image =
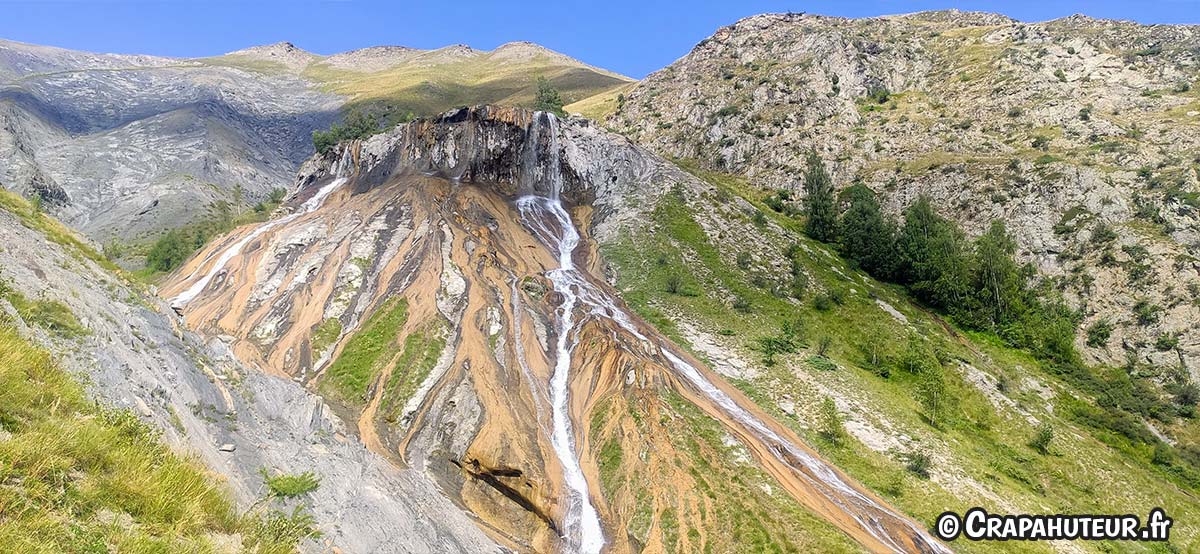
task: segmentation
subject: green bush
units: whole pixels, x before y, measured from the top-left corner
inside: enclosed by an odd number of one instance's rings
[[[1054,436],[1054,427],[1048,423],[1042,423],[1038,428],[1030,442],[1029,446],[1038,452],[1044,455],[1049,454],[1049,448]]]
[[[320,479],[314,474],[308,471],[295,475],[283,474],[273,475],[265,468],[261,468],[260,472],[271,496],[278,498],[289,499],[310,493],[319,487]]]
[[[820,436],[834,446],[841,446],[845,443],[847,436],[841,416],[834,402],[830,397],[827,396],[822,399],[818,409],[818,432]]]
[[[361,140],[379,133],[381,129],[377,118],[360,110],[352,110],[342,124],[334,123],[328,131],[314,131],[311,136],[315,150],[322,155],[327,153],[338,144],[347,140]]]
[[[932,459],[924,452],[915,452],[908,455],[905,464],[906,469],[915,475],[927,480],[930,476],[930,471],[932,467]]]
[[[189,240],[183,230],[171,230],[156,241],[151,248],[146,259],[146,266],[153,270],[161,272],[169,272],[182,265],[196,248],[193,240]]]
[[[833,308],[834,303],[828,294],[822,293],[813,297],[812,303],[814,308],[820,311],[828,311]]]
[[[1102,319],[1091,324],[1086,331],[1086,344],[1091,347],[1103,347],[1108,341],[1114,328],[1111,322],[1106,319]]]
[[[563,110],[564,102],[558,90],[552,86],[548,79],[539,75],[536,81],[536,88],[534,108],[535,110],[553,113],[560,117],[566,115]]]

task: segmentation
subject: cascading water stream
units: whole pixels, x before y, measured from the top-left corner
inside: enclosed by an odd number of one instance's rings
[[[538,190],[538,184],[543,185],[549,196],[526,195],[518,199],[516,204],[523,220],[545,243],[557,250],[559,267],[546,274],[563,299],[556,322],[555,364],[550,386],[552,421],[552,445],[564,471],[564,480],[570,492],[563,530],[569,551],[590,554],[599,553],[605,542],[598,514],[590,499],[588,483],[576,454],[569,411],[569,378],[574,337],[574,310],[577,302],[576,285],[582,280],[574,266],[573,254],[580,237],[560,201],[561,179],[558,166],[557,121],[553,115],[536,112],[527,135],[526,151],[521,169],[522,185],[532,192]],[[549,130],[549,158],[544,172],[538,172],[541,118],[546,119]]]
[[[246,245],[272,228],[285,224],[301,216],[312,212],[319,208],[330,194],[348,180],[346,174],[353,162],[349,148],[344,148],[341,157],[335,166],[335,178],[328,184],[318,190],[311,198],[304,202],[296,212],[280,218],[266,222],[244,237],[223,251],[204,276],[170,301],[172,308],[181,309],[198,296],[235,256],[241,253]],[[192,279],[195,272],[187,278]]]
[[[574,266],[572,256],[580,237],[559,199],[561,190],[557,121],[553,115],[537,112],[527,134],[527,144],[521,170],[522,184],[526,192],[538,192],[540,183],[550,196],[525,195],[516,201],[523,223],[542,241],[558,251],[559,267],[547,274],[564,301],[559,308],[555,367],[551,385],[554,432],[552,442],[564,469],[567,484],[572,494],[564,530],[568,537],[578,527],[580,535],[574,552],[598,552],[604,543],[598,517],[588,497],[588,486],[575,453],[568,410],[568,382],[575,309],[578,303],[590,307],[589,315],[607,318],[643,342],[653,342],[641,333],[611,295],[585,278]],[[905,518],[867,496],[848,483],[830,466],[777,433],[704,376],[701,371],[660,343],[655,345],[677,373],[724,412],[764,443],[773,455],[807,481],[816,490],[856,521],[864,531],[895,552],[905,552],[906,548],[887,525],[907,527],[914,544],[924,552],[947,554],[952,552]],[[549,147],[545,167],[539,167],[538,149],[541,141],[540,118],[546,118]]]

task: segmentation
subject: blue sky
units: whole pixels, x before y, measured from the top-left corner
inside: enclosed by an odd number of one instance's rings
[[[326,54],[373,45],[391,44],[427,48],[462,43],[484,50],[514,40],[529,40],[605,68],[639,78],[674,61],[717,28],[756,13],[793,11],[857,17],[953,7],[1000,12],[1023,21],[1036,21],[1080,13],[1098,17],[1131,19],[1145,23],[1200,23],[1200,0],[1086,1],[1021,0],[952,2],[928,0],[820,1],[704,1],[657,2],[653,0],[608,0],[601,2],[501,2],[481,0],[446,0],[427,2],[349,0],[241,1],[129,0],[0,0],[0,38],[93,51],[205,57],[253,45],[287,40],[306,50]]]

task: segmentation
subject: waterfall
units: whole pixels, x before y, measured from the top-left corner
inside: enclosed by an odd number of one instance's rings
[[[353,164],[353,159],[349,147],[343,147],[342,156],[335,165],[335,178],[315,193],[313,197],[306,201],[294,212],[281,218],[265,222],[246,236],[222,251],[207,273],[190,287],[171,300],[170,304],[173,308],[181,309],[197,297],[236,255],[241,253],[246,245],[274,227],[285,224],[301,216],[312,212],[319,208],[328,196],[348,180],[347,175]],[[194,276],[195,272],[187,278],[189,279]]]
[[[597,514],[589,499],[588,488],[575,452],[568,410],[570,356],[574,345],[574,311],[578,304],[589,308],[587,315],[609,319],[643,342],[654,342],[639,331],[629,315],[620,308],[611,294],[587,280],[575,267],[572,256],[580,237],[560,200],[562,181],[560,167],[557,120],[553,115],[537,112],[527,133],[520,174],[522,196],[516,202],[522,221],[539,239],[557,252],[560,267],[547,273],[563,300],[558,312],[555,366],[551,384],[551,399],[553,414],[553,446],[564,468],[565,478],[571,493],[564,532],[572,543],[572,551],[592,553],[600,550],[604,541]],[[706,378],[702,372],[671,351],[667,344],[660,343],[655,345],[677,374],[767,446],[766,450],[792,469],[824,497],[856,521],[864,531],[895,552],[907,550],[888,525],[897,526],[908,530],[918,548],[926,552],[947,554],[951,551],[901,515],[878,503],[848,483],[828,464],[781,436]],[[548,156],[540,156],[542,137],[541,121],[545,121]],[[578,529],[579,538],[571,538]]]
[[[574,310],[578,301],[577,286],[584,281],[574,266],[573,255],[580,237],[560,200],[561,188],[561,174],[559,169],[558,132],[557,119],[551,114],[536,112],[528,130],[521,170],[522,189],[528,192],[538,192],[540,183],[548,196],[525,195],[516,202],[523,221],[543,241],[557,251],[559,267],[546,274],[564,300],[558,308],[556,324],[555,361],[550,387],[552,422],[552,445],[564,471],[564,480],[570,495],[567,502],[567,511],[562,529],[570,551],[591,554],[599,553],[605,542],[598,514],[590,500],[589,487],[576,453],[569,411],[569,382],[572,351],[574,347]],[[544,168],[539,163],[543,157],[539,155],[541,126],[544,119],[549,135],[549,145]]]

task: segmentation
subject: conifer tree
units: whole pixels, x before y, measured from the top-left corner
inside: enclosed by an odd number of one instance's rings
[[[832,180],[826,170],[822,159],[813,151],[808,156],[808,167],[804,177],[804,188],[806,195],[804,205],[804,212],[807,218],[804,231],[812,238],[824,242],[834,242],[837,238],[837,218]]]

